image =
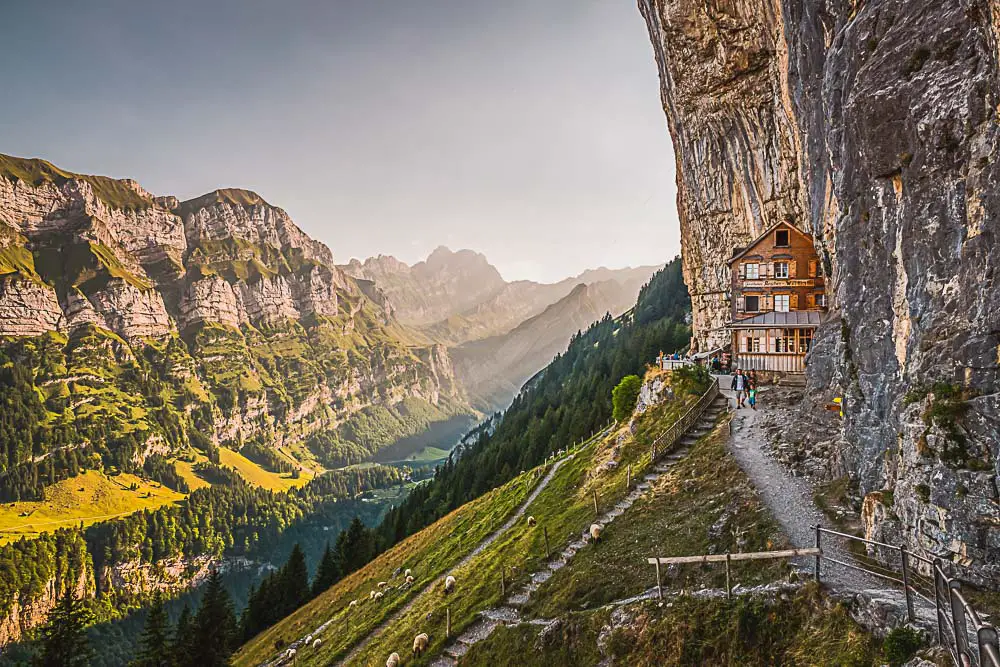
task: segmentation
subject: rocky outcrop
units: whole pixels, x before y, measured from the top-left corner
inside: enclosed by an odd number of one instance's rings
[[[50,611],[55,607],[63,590],[55,579],[49,579],[40,593],[26,598],[19,592],[4,615],[0,615],[0,648],[19,640],[27,633],[43,624]],[[89,573],[85,571],[80,573],[73,586],[74,594],[82,599],[92,596],[94,592],[94,582]]]
[[[133,181],[69,173],[43,161],[0,156],[0,336],[16,347],[16,358],[35,364],[36,380],[56,389],[48,407],[57,413],[80,402],[71,397],[77,390],[98,389],[87,397],[86,417],[65,412],[81,434],[95,428],[121,429],[139,442],[136,456],[169,446],[179,450],[201,435],[216,443],[300,441],[321,430],[336,428],[357,413],[380,406],[391,408],[411,397],[425,401],[445,419],[459,412],[469,412],[444,347],[415,345],[402,337],[386,296],[372,283],[361,285],[333,264],[333,252],[297,227],[286,212],[247,190],[224,189],[182,203],[173,197],[154,197]],[[85,388],[66,378],[66,368],[75,364],[84,370],[101,369]],[[439,253],[428,260],[428,271],[443,276],[446,259]],[[17,343],[17,339],[55,331],[67,336],[37,342]],[[459,269],[448,280],[460,283],[473,276]]]
[[[997,274],[1000,160],[997,2],[982,0],[880,0],[862,3],[834,0],[820,4],[798,0],[714,2],[640,0],[661,74],[661,95],[675,145],[685,276],[692,293],[697,346],[716,344],[726,308],[726,258],[765,226],[784,218],[813,234],[825,270],[833,319],[809,359],[810,386],[843,393],[846,402],[839,456],[864,493],[894,489],[894,510],[873,516],[869,530],[875,535],[895,515],[901,537],[911,546],[967,566],[970,574],[1000,584],[994,565],[1000,557],[1000,503],[996,482],[1000,460],[1000,279]]]

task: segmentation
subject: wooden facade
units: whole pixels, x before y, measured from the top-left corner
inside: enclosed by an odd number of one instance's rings
[[[811,237],[787,223],[778,223],[767,230],[744,249],[738,249],[730,261],[732,281],[732,347],[735,363],[739,368],[800,374],[804,369],[804,357],[811,347],[814,332],[826,307],[825,282],[818,256],[815,251]]]

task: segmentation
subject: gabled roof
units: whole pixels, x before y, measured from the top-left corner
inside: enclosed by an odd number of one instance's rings
[[[730,259],[727,263],[732,264],[746,255],[758,245],[776,229],[783,226],[812,241],[812,237],[808,234],[799,229],[793,225],[785,221],[780,221],[773,224],[752,241],[741,251]]]
[[[734,321],[728,325],[730,329],[804,326],[812,327],[817,326],[821,323],[823,312],[814,310],[806,311],[769,312],[745,319]]]

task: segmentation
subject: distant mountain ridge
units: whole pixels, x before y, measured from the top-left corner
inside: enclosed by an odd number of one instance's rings
[[[426,260],[410,266],[393,257],[384,255],[361,261],[355,259],[340,268],[360,283],[371,283],[387,300],[387,306],[401,323],[409,325],[432,342],[447,345],[456,363],[455,372],[476,408],[487,411],[504,408],[528,378],[550,362],[575,333],[608,314],[618,316],[634,304],[641,288],[659,267],[652,266],[618,269],[599,268],[550,284],[522,280],[507,282],[483,254],[467,250],[452,251],[441,245]]]

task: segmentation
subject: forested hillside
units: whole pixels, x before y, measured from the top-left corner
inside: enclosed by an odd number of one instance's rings
[[[439,470],[433,482],[415,489],[403,504],[389,513],[378,529],[380,544],[389,545],[424,527],[459,506],[514,477],[520,471],[537,465],[551,452],[572,445],[606,424],[612,416],[612,389],[624,375],[639,374],[661,350],[675,351],[688,344],[690,301],[681,274],[680,258],[676,258],[655,274],[640,293],[634,309],[617,320],[608,316],[573,337],[566,351],[530,381],[502,416],[494,418],[496,425],[492,433],[484,428],[475,443],[459,448]]]

